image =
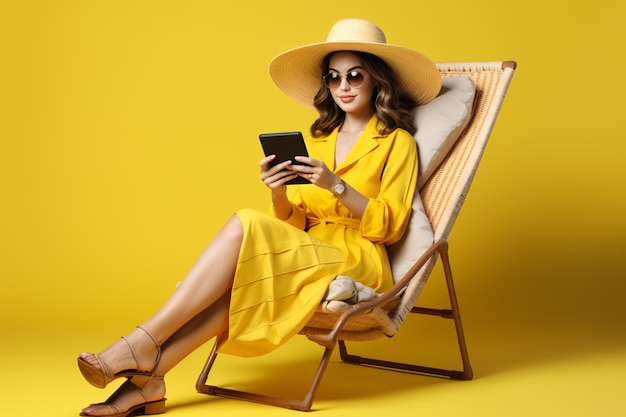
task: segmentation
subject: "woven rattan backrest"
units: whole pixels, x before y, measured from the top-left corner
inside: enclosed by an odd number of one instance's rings
[[[436,240],[447,238],[462,206],[482,156],[515,68],[515,62],[483,62],[481,63],[441,63],[437,65],[443,77],[463,75],[470,76],[476,85],[476,96],[472,119],[446,158],[420,191],[426,213],[432,224]]]
[[[476,93],[472,119],[449,153],[420,191],[420,195],[427,215],[433,228],[435,241],[447,238],[464,202],[479,164],[515,69],[515,62],[483,62],[479,63],[441,63],[437,65],[443,77],[466,75],[472,78],[476,86]],[[390,316],[395,326],[399,328],[406,316],[412,309],[435,265],[438,256],[433,255],[409,283],[396,309]]]

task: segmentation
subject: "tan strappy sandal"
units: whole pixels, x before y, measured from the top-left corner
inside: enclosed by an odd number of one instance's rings
[[[159,362],[161,354],[161,348],[155,338],[147,331],[138,325],[137,328],[142,330],[154,343],[157,348],[157,356],[153,365],[150,369],[141,370],[138,357],[133,347],[126,337],[122,337],[128,346],[134,358],[137,369],[130,369],[121,371],[113,374],[106,363],[96,354],[93,354],[100,366],[100,369],[79,356],[77,360],[79,368],[84,378],[92,385],[98,388],[104,388],[112,381],[118,378],[125,377],[129,377],[137,375],[142,376],[150,376],[153,370]]]
[[[91,406],[101,406],[110,407],[108,408],[116,414],[108,414],[104,417],[126,417],[132,414],[135,415],[147,415],[160,414],[165,412],[165,398],[152,401],[148,400],[147,395],[143,392],[143,388],[151,381],[155,379],[163,380],[164,376],[150,376],[148,380],[139,387],[134,383],[132,379],[127,380],[124,384],[103,403],[95,404]],[[128,393],[124,391],[124,387],[128,387],[129,386],[143,398],[144,402],[130,407],[123,411],[120,406],[116,404],[121,395]],[[79,415],[82,416],[101,416],[101,414],[89,414],[83,411]]]

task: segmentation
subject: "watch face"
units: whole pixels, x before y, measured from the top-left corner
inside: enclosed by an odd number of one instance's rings
[[[335,185],[334,191],[335,189],[335,194],[339,195],[343,193],[345,191],[345,187],[342,183],[338,183],[340,184]]]

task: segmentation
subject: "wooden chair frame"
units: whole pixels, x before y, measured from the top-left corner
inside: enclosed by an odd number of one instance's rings
[[[320,321],[311,320],[301,333],[306,334],[308,338],[324,347],[324,352],[309,389],[303,399],[289,399],[239,391],[207,384],[208,376],[218,355],[219,337],[216,341],[196,384],[196,390],[200,393],[250,401],[302,411],[310,411],[316,393],[335,347],[339,345],[341,359],[345,362],[420,374],[465,380],[473,378],[448,253],[448,236],[467,194],[517,64],[512,61],[478,63],[451,63],[437,64],[443,77],[469,75],[477,85],[477,95],[472,120],[442,164],[420,191],[426,212],[435,233],[435,242],[415,263],[409,271],[390,289],[374,300],[350,306],[342,313],[315,312],[323,319],[329,318],[329,324],[319,325]],[[346,340],[364,341],[393,336],[409,313],[432,315],[453,320],[462,362],[462,370],[450,370],[350,355],[345,344]],[[450,305],[450,309],[438,309],[415,307],[415,302],[427,280],[438,258],[441,259]],[[384,324],[375,325],[373,330],[360,330],[361,320],[378,322],[382,316]]]

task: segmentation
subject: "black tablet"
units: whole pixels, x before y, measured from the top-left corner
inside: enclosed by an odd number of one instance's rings
[[[270,133],[260,134],[259,137],[262,147],[266,156],[273,155],[277,157],[270,163],[271,167],[287,160],[291,160],[293,164],[306,165],[295,160],[295,156],[308,156],[306,146],[301,132],[280,132],[276,133]],[[309,180],[298,176],[285,184],[306,184],[311,182]]]

